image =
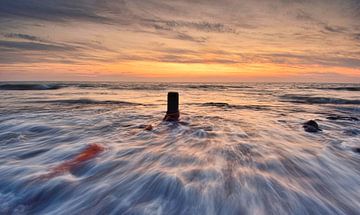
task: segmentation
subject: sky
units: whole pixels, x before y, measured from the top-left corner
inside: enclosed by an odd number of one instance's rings
[[[260,82],[264,81],[277,82],[351,82],[360,83],[360,0],[191,0],[29,0],[0,0],[0,81],[139,81],[246,82]]]

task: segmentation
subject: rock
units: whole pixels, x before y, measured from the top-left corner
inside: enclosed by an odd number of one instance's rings
[[[353,148],[353,151],[357,153],[360,153],[360,147],[355,147],[357,148]]]
[[[144,129],[144,130],[149,131],[153,130],[153,126],[151,124],[147,125]]]
[[[176,122],[180,121],[179,120],[180,114],[180,112],[175,112],[177,113],[167,113],[164,118],[163,121]]]
[[[307,132],[315,133],[319,131],[321,131],[321,130],[318,125],[317,122],[314,121],[314,120],[310,120],[306,122],[303,125],[304,130]]]

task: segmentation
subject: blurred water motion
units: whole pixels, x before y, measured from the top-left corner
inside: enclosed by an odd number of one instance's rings
[[[313,214],[358,214],[360,210],[360,155],[357,150],[360,146],[360,84],[354,84],[217,84],[175,83],[171,84],[153,83],[31,83],[0,83],[0,214]],[[161,122],[166,110],[166,93],[173,90],[180,93],[181,124]],[[99,143],[105,150],[88,157],[70,168],[45,180],[40,178],[60,165],[77,159],[88,145]],[[301,123],[314,118],[323,131],[315,134],[305,132]],[[143,130],[149,124],[153,125],[153,131]]]

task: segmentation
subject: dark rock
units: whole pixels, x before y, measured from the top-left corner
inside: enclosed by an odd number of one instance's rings
[[[353,151],[357,153],[360,153],[360,147],[355,147],[357,148],[353,148]]]
[[[174,122],[178,122],[179,120],[180,112],[176,112],[178,113],[167,113],[164,118],[163,121]]]
[[[147,125],[144,129],[144,130],[149,131],[153,130],[153,126],[151,124]]]
[[[314,121],[314,120],[310,120],[306,122],[303,125],[304,130],[307,132],[315,133],[319,131],[321,131],[321,130],[318,125],[317,122]]]

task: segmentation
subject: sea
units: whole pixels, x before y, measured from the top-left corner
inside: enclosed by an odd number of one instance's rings
[[[226,215],[239,214],[300,214],[360,214],[360,83],[349,84],[329,83],[134,83],[100,82],[0,82],[0,214],[54,214],[58,215],[83,214],[222,214]],[[168,92],[178,92],[180,101],[180,122],[164,122]],[[320,126],[318,132],[306,132],[302,124],[312,119]]]

